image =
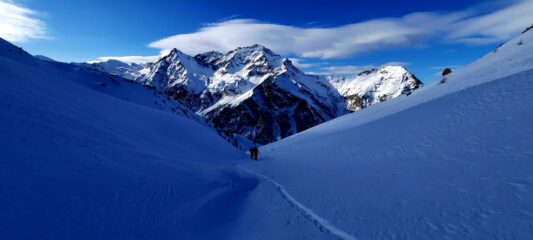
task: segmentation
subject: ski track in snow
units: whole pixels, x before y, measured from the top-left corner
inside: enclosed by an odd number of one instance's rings
[[[238,168],[245,172],[252,174],[261,178],[272,184],[275,190],[293,207],[301,214],[306,218],[312,222],[321,232],[327,232],[341,239],[346,240],[356,240],[358,239],[342,230],[332,224],[327,220],[323,218],[301,203],[297,200],[284,189],[284,187],[272,179],[264,175],[254,171],[245,168],[239,165]]]

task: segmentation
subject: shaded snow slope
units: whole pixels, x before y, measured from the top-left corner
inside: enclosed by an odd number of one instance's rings
[[[0,39],[0,133],[0,239],[303,239],[334,239],[332,235],[322,232],[279,194],[272,185],[253,175],[232,166],[246,157],[216,135],[214,131],[195,121],[150,102],[159,99],[151,95],[151,89],[114,79],[109,75],[70,65],[43,61]]]
[[[435,83],[407,97],[402,97],[331,121],[262,148],[263,165],[248,164],[243,167],[262,173],[283,186],[285,190],[301,203],[344,232],[359,239],[530,239],[533,235],[533,176],[530,171],[533,167],[533,124],[533,94],[533,40],[531,34],[526,32],[466,68],[451,75],[444,84]]]
[[[4,239],[59,238],[130,238],[136,236],[186,236],[194,233],[194,229],[184,229],[178,223],[185,221],[187,214],[176,214],[192,207],[186,206],[211,195],[212,199],[226,192],[241,191],[226,187],[223,178],[208,175],[209,169],[196,166],[198,162],[216,161],[211,154],[220,155],[220,161],[241,156],[212,131],[187,118],[126,102],[90,89],[72,80],[87,80],[81,72],[79,78],[30,57],[23,52],[8,51],[0,56],[1,101],[0,176],[1,207],[0,233]],[[235,214],[221,214],[222,219]],[[0,52],[7,47],[2,45]]]

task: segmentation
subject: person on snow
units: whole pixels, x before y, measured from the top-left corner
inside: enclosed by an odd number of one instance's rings
[[[251,147],[249,151],[250,153],[250,155],[252,160],[256,160],[257,161],[258,159],[259,151],[257,147],[256,146],[252,146],[254,147]]]
[[[453,72],[453,70],[449,68],[445,68],[442,73],[442,75],[443,77]]]
[[[250,157],[253,161],[254,159],[254,155],[255,151],[254,150],[254,146],[250,147],[249,151]]]
[[[443,77],[439,82],[439,84],[442,84],[446,82],[447,80],[446,74],[447,75],[453,72],[453,70],[449,68],[445,68],[442,73],[442,77]]]
[[[256,160],[257,162],[259,154],[259,150],[255,145],[254,147],[254,160]]]

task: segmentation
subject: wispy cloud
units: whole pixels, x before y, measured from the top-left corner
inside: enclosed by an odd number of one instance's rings
[[[37,17],[38,13],[31,9],[25,7],[9,0],[0,0],[0,37],[12,42],[22,42],[31,39],[44,39],[49,38],[46,28],[46,24]]]
[[[163,50],[176,47],[187,53],[194,54],[211,50],[226,51],[239,47],[258,43],[269,47],[282,54],[295,54],[302,57],[331,58],[347,57],[362,53],[376,50],[416,44],[423,37],[423,33],[417,29],[407,25],[400,19],[381,19],[330,28],[302,28],[285,25],[261,22],[253,19],[235,19],[206,26],[193,33],[176,35],[150,43],[149,46]]]
[[[209,24],[191,33],[176,35],[152,42],[148,46],[162,50],[176,48],[190,54],[194,54],[211,50],[228,51],[237,47],[258,43],[267,46],[277,52],[285,54],[324,59],[350,57],[386,49],[407,48],[423,46],[428,43],[430,39],[435,41],[455,43],[482,44],[505,40],[533,23],[533,1],[528,0],[509,1],[506,6],[490,13],[480,13],[474,8],[461,11],[445,13],[421,12],[414,13],[398,18],[382,18],[335,27],[300,27],[264,22],[253,19],[235,19]]]
[[[519,1],[511,1],[514,3],[502,9],[488,14],[470,17],[454,23],[450,26],[451,30],[447,38],[459,42],[471,44],[484,44],[488,43],[501,42],[510,38],[520,32],[533,23],[533,1],[529,0],[523,0]]]

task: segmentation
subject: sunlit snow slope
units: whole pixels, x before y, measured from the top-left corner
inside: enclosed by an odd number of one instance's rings
[[[411,94],[328,122],[288,138],[261,148],[263,160],[261,165],[248,164],[247,168],[261,173],[279,184],[303,205],[351,236],[360,239],[533,239],[533,32],[529,31],[508,42],[493,52],[467,67],[450,75],[444,84],[435,83]]]

